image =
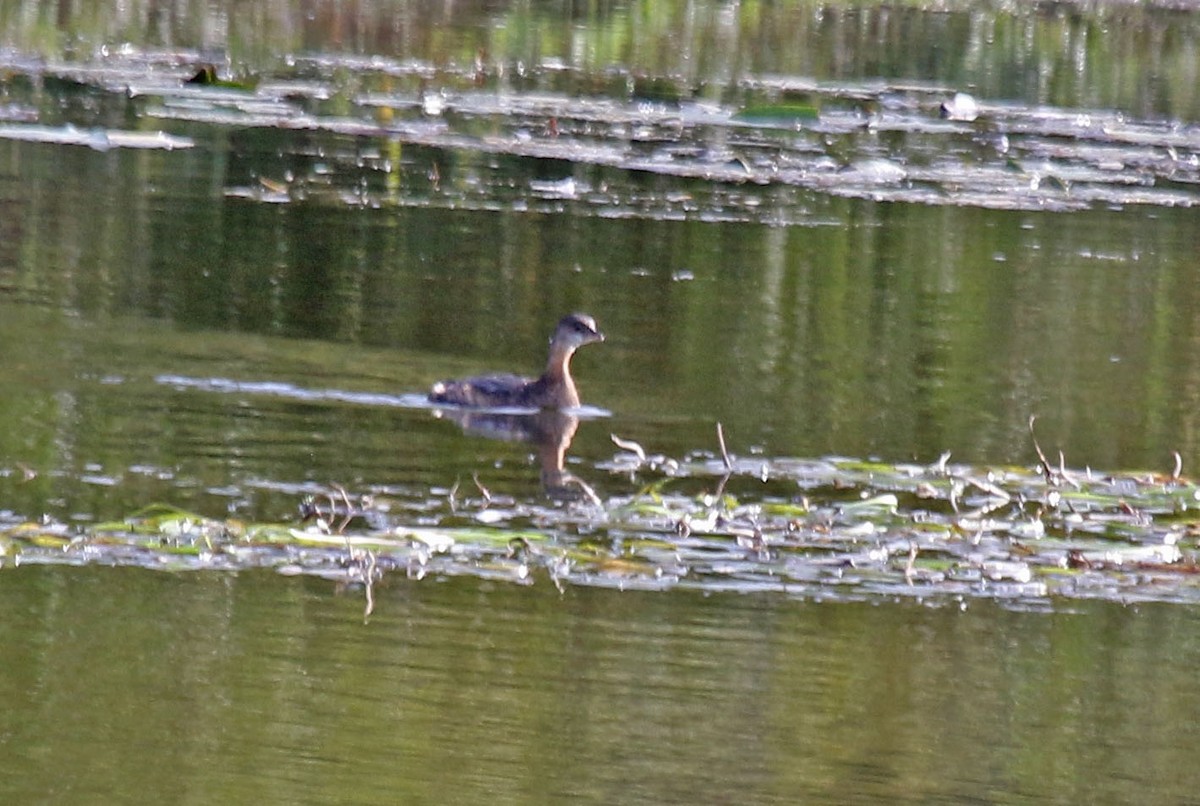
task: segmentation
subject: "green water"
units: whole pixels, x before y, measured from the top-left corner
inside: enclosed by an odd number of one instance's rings
[[[879,456],[882,460],[1032,465],[1031,414],[1050,457],[1101,472],[1200,466],[1199,84],[1195,79],[1200,14],[1146,4],[674,3],[70,4],[0,3],[0,520],[95,524],[162,501],[212,517],[293,522],[303,496],[338,484],[407,501],[396,519],[421,524],[420,503],[477,481],[535,526],[546,503],[529,446],[469,436],[416,403],[433,380],[483,370],[538,371],[551,325],[570,309],[593,313],[609,338],[574,361],[584,400],[603,414],[580,422],[568,463],[604,499],[632,495],[642,481],[607,468],[613,432],[671,457],[715,448],[717,421],[737,457]],[[1186,605],[1128,605],[1117,587],[1095,602],[1047,598],[1006,608],[983,599],[841,601],[835,584],[824,596],[621,590],[457,577],[386,575],[365,625],[363,588],[263,571],[155,573],[155,561],[102,552],[31,566],[0,542],[0,696],[4,802],[978,802],[1185,802],[1194,796],[1196,610]],[[743,106],[782,102],[820,106],[819,121],[757,128],[730,123]],[[182,82],[206,61],[256,88],[201,90]],[[961,90],[986,106],[979,122],[941,121],[936,107]]]
[[[163,575],[140,570],[40,568],[9,577],[0,592],[4,611],[3,754],[13,774],[0,787],[9,802],[143,802],[148,792],[167,802],[264,799],[274,802],[873,802],[1187,801],[1197,785],[1189,749],[1195,745],[1197,696],[1189,681],[1200,655],[1194,610],[1169,606],[1085,605],[1058,613],[1013,613],[980,602],[969,608],[805,603],[775,597],[634,593],[492,585],[467,579],[387,586],[370,627],[358,623],[359,603],[318,583],[261,574]]]

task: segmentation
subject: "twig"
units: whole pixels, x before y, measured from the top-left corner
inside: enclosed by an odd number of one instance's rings
[[[345,508],[346,515],[336,530],[338,534],[342,534],[354,517],[354,508],[344,488],[335,482],[330,484],[337,492],[340,496]],[[336,509],[331,502],[331,522],[336,511]]]
[[[718,420],[716,427],[718,440],[724,464],[727,471],[732,471],[733,465],[729,455],[727,451],[724,437],[722,424]]]
[[[913,585],[913,577],[915,573],[915,564],[918,554],[918,548],[915,541],[909,543],[909,555],[905,570],[905,577],[909,585]]]
[[[989,481],[971,476],[966,476],[963,481],[990,495],[1000,499],[1004,502],[1010,501],[1011,497],[1009,493],[997,485]]]
[[[1047,482],[1051,484],[1055,483],[1052,470],[1038,441],[1034,430],[1034,426],[1036,419],[1036,415],[1031,415],[1029,419],[1028,426],[1035,450],[1038,456],[1040,465]]]
[[[723,498],[725,489],[726,486],[731,477],[732,473],[728,472],[723,475],[713,496],[714,500],[718,501]]]
[[[472,474],[474,482],[484,499],[485,503],[485,507],[491,503],[492,497],[489,491],[479,480],[477,472]]]
[[[1074,479],[1066,469],[1064,452],[1059,451],[1059,466],[1057,470],[1051,467],[1036,437],[1034,430],[1034,424],[1036,420],[1036,415],[1031,415],[1029,421],[1029,431],[1039,460],[1040,466],[1048,484],[1052,486],[1058,486],[1065,481],[1077,489],[1081,489],[1081,484]]]
[[[591,504],[597,507],[603,507],[603,501],[589,484],[572,474],[567,474],[567,478],[564,481],[564,486],[568,483],[575,483]]]
[[[366,599],[366,604],[364,612],[364,624],[368,621],[373,612],[375,602],[373,594],[373,587],[375,580],[376,566],[377,564],[375,552],[369,550],[366,552],[368,561],[365,583]]]
[[[1070,484],[1077,489],[1080,489],[1082,485],[1072,477],[1072,476],[1067,470],[1065,464],[1065,457],[1064,452],[1060,450],[1059,453],[1059,470],[1060,478]],[[1090,476],[1090,467],[1088,472]]]
[[[1170,478],[1174,481],[1178,481],[1181,477],[1182,473],[1182,466],[1183,464],[1180,452],[1174,450],[1173,454],[1175,462],[1173,471]]]
[[[632,440],[627,440],[610,433],[610,439],[616,446],[624,450],[634,453],[637,457],[640,463],[646,462],[646,455],[642,446],[638,443]]]

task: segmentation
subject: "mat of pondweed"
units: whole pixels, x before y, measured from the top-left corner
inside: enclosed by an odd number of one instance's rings
[[[2,532],[5,564],[46,563],[129,565],[179,572],[269,567],[285,574],[313,575],[361,587],[369,603],[374,585],[399,579],[415,585],[430,577],[464,575],[521,585],[600,586],[619,589],[752,591],[821,599],[912,597],[940,600],[986,597],[1026,604],[1064,598],[1200,601],[1197,538],[1200,534],[1200,488],[1179,473],[1103,472],[1041,463],[1035,467],[970,467],[942,461],[930,466],[830,457],[816,459],[737,457],[699,452],[679,458],[648,455],[641,446],[618,439],[625,449],[590,468],[575,467],[553,497],[497,495],[472,478],[449,489],[297,490],[297,517],[289,522],[255,523],[205,518],[167,505],[152,505],[117,522],[83,525],[58,522],[9,522]],[[607,474],[626,491],[602,500],[584,478]]]

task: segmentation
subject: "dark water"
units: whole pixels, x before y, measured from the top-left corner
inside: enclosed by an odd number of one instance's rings
[[[171,802],[263,798],[276,802],[911,802],[1044,802],[1189,800],[1197,781],[1189,753],[1196,741],[1196,695],[1189,681],[1200,655],[1193,609],[1096,604],[1054,613],[1015,613],[982,602],[967,609],[807,603],[757,596],[631,593],[486,584],[470,579],[388,587],[378,616],[366,629],[357,623],[358,603],[315,582],[262,574],[163,575],[136,569],[34,569],[10,576],[0,592],[4,610],[3,753],[13,774],[0,787],[10,802],[141,802],[147,792]]]
[[[533,510],[546,505],[529,446],[469,436],[416,403],[433,380],[486,369],[538,371],[552,322],[571,309],[594,313],[609,338],[574,362],[585,401],[603,411],[579,424],[568,462],[605,499],[632,494],[638,482],[608,468],[614,432],[670,457],[714,449],[718,421],[735,456],[850,456],[1031,465],[1030,415],[1050,455],[1103,470],[1200,465],[1200,287],[1198,14],[1153,4],[917,5],[762,3],[175,4],[0,3],[0,514],[7,523],[44,517],[90,525],[163,501],[213,517],[292,522],[302,496],[335,483],[416,503],[472,481]],[[1196,612],[1188,606],[1042,600],[1028,610],[897,601],[817,603],[773,595],[654,592],[389,575],[364,626],[362,589],[262,572],[171,574],[130,567],[23,565],[3,541],[0,747],[8,802],[273,800],[277,801],[960,802],[1188,800],[1194,791]],[[228,89],[183,84],[204,62],[256,86]],[[944,120],[937,109],[961,90],[979,101],[977,120]]]

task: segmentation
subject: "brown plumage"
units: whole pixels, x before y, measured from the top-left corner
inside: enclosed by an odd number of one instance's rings
[[[580,346],[604,340],[604,336],[597,328],[595,320],[589,315],[576,313],[561,318],[551,338],[546,368],[540,377],[532,379],[509,374],[498,374],[438,382],[430,389],[429,398],[433,403],[473,407],[566,408],[580,406],[580,400],[569,366],[571,357]]]

